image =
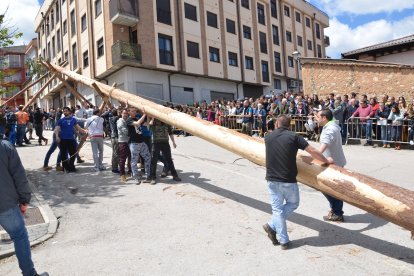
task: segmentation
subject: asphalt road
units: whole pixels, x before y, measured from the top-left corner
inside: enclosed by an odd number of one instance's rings
[[[122,185],[111,171],[93,172],[90,144],[85,145],[81,153],[88,162],[77,167],[80,172],[76,174],[66,174],[54,171],[46,172],[39,170],[48,147],[27,147],[18,149],[29,176],[41,196],[51,207],[61,222],[56,236],[32,250],[33,258],[38,271],[47,271],[52,275],[296,275],[300,274],[329,275],[414,275],[414,244],[408,231],[352,206],[345,204],[345,223],[328,223],[321,219],[329,210],[327,201],[318,191],[301,184],[301,205],[289,220],[288,227],[293,246],[291,250],[281,251],[279,247],[273,246],[262,229],[262,225],[270,218],[271,212],[263,168],[195,137],[177,137],[178,148],[172,151],[175,164],[183,181],[179,183],[172,181],[171,177],[161,180],[154,186],[147,184],[136,185],[131,182]],[[345,146],[348,168],[409,189],[414,189],[414,177],[412,177],[413,151],[351,146]],[[19,270],[14,256],[0,261],[0,275],[19,275]],[[106,146],[104,163],[109,166],[111,150]],[[56,160],[56,152],[51,159]]]

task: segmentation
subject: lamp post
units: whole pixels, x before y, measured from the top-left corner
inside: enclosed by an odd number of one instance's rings
[[[300,93],[300,82],[299,69],[300,65],[301,53],[299,51],[295,50],[292,54],[293,58],[296,62],[296,73],[298,84],[298,93]]]

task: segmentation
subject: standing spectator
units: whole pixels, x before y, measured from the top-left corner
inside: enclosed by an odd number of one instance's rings
[[[400,145],[402,130],[402,122],[404,118],[404,117],[402,113],[397,105],[393,105],[391,109],[391,113],[387,119],[392,121],[392,126],[391,137],[392,139],[395,143],[395,150],[400,150]]]
[[[101,171],[106,169],[103,165],[103,147],[104,131],[103,127],[104,119],[98,115],[100,115],[100,109],[95,109],[92,116],[87,119],[85,126],[88,130],[89,135],[91,144],[94,162],[94,167],[95,171]]]
[[[86,108],[87,106],[86,110],[87,118],[89,118],[93,116],[93,113],[94,109],[93,105],[86,104]]]
[[[113,116],[109,118],[109,123],[111,134],[112,154],[111,164],[112,166],[112,172],[118,174],[120,173],[119,168],[118,170],[119,164],[119,155],[118,136],[117,121],[119,120],[118,111],[115,107],[112,111]]]
[[[29,119],[27,123],[27,130],[25,132],[25,136],[28,132],[29,134],[29,138],[26,139],[29,140],[34,140],[33,136],[33,132],[34,116],[33,111],[31,106],[29,106],[27,112],[29,116]]]
[[[31,256],[30,242],[28,236],[27,230],[25,226],[22,214],[24,214],[31,199],[31,193],[25,171],[18,154],[16,150],[9,141],[0,140],[0,162],[3,166],[0,166],[0,173],[2,180],[0,183],[0,224],[6,231],[13,241],[18,262],[23,275],[38,275],[35,269]],[[39,275],[48,276],[46,272]]]
[[[346,165],[346,160],[345,156],[343,152],[342,145],[341,130],[338,124],[333,121],[333,116],[332,111],[328,109],[324,109],[318,113],[317,117],[319,125],[323,127],[320,137],[320,146],[319,151],[329,160],[338,166],[343,167]],[[343,201],[336,198],[327,194],[323,194],[329,202],[331,209],[327,216],[324,216],[323,219],[327,221],[337,221],[344,222],[343,213]]]
[[[125,170],[125,164],[127,159],[129,160],[131,159],[131,155],[128,142],[129,142],[129,139],[127,122],[129,115],[128,110],[124,109],[121,113],[121,117],[118,119],[117,124],[118,140],[119,162],[119,166],[121,181],[124,182],[127,180]],[[128,167],[129,167],[130,170],[130,164]]]
[[[291,101],[289,104],[288,113],[289,115],[294,116],[296,113],[296,106],[294,101]]]
[[[16,127],[17,121],[15,113],[10,107],[6,107],[5,116],[6,114],[6,134],[10,143],[13,145],[15,145],[16,141]]]
[[[390,111],[388,107],[382,102],[380,102],[378,106],[378,108],[376,112],[375,117],[377,120],[377,126],[380,126],[381,130],[381,139],[383,143],[383,148],[389,148],[390,146],[388,142],[389,139],[390,141],[390,138],[388,134],[389,132],[387,128],[388,128],[387,121]]]
[[[37,107],[34,114],[33,115],[33,121],[36,134],[38,137],[38,144],[41,145],[42,145],[42,141],[44,141],[46,146],[48,142],[48,139],[44,138],[43,135],[43,121],[46,116],[40,109],[41,108]]]
[[[75,112],[74,114],[76,118],[88,118],[88,114],[86,110],[87,109],[85,109],[79,105],[76,105]],[[84,123],[83,121],[79,121],[78,123],[81,128],[84,128]]]
[[[126,122],[128,128],[129,144],[131,155],[131,168],[137,185],[141,184],[141,175],[139,171],[137,166],[140,156],[144,158],[144,162],[146,178],[142,181],[145,183],[149,183],[151,181],[150,176],[150,170],[151,156],[149,152],[148,146],[144,143],[144,137],[140,127],[144,123],[146,118],[145,112],[140,119],[137,119],[137,111],[135,107],[131,107],[129,111],[130,116]]]
[[[251,136],[252,127],[253,119],[253,113],[252,106],[251,108],[248,100],[245,100],[243,104],[243,110],[241,115],[242,119],[242,128],[241,132],[250,136]]]
[[[263,226],[269,238],[275,246],[281,243],[281,249],[284,250],[288,249],[290,244],[287,229],[286,220],[299,205],[299,191],[296,178],[298,172],[297,170],[296,157],[298,149],[305,150],[314,158],[326,163],[329,161],[314,148],[308,144],[304,138],[288,130],[290,125],[290,117],[285,115],[280,115],[276,120],[276,129],[265,136],[266,158],[266,179],[271,199],[272,217],[270,221]]]
[[[75,159],[77,154],[76,150],[75,129],[84,134],[88,133],[81,128],[78,124],[76,119],[72,115],[71,109],[68,107],[63,107],[63,113],[64,117],[57,122],[55,129],[56,138],[56,142],[60,148],[60,152],[62,160],[62,165],[65,171],[69,173],[77,171],[74,165]],[[69,158],[67,157],[69,152]]]
[[[24,110],[23,112],[23,107],[21,104],[18,108],[18,112],[15,113],[17,121],[17,129],[16,142],[18,146],[24,146],[23,143],[24,140],[26,140],[25,132],[26,128],[26,125],[29,120],[29,115]],[[26,141],[29,143],[31,142]]]
[[[357,124],[361,123],[361,131],[362,133],[365,129],[365,134],[367,141],[364,145],[365,146],[372,145],[371,139],[372,139],[370,131],[371,131],[372,121],[373,120],[368,120],[375,114],[372,114],[372,109],[370,105],[369,106],[366,100],[361,100],[360,105],[356,111],[352,114],[351,118],[358,117]],[[358,132],[358,128],[357,131],[357,135],[359,138]]]

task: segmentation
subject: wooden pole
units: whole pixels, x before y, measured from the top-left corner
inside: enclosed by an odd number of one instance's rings
[[[56,76],[56,74],[54,74],[41,88],[38,92],[36,92],[26,105],[23,107],[23,111],[25,111],[28,107],[34,103],[34,102],[47,87],[53,80]]]
[[[414,192],[386,182],[333,165],[325,167],[307,155],[298,154],[297,159],[299,173],[298,180],[303,183],[320,191],[331,195],[348,203],[414,232]],[[104,94],[121,101],[128,101],[129,105],[145,111],[149,116],[154,117],[166,123],[180,128],[190,133],[239,155],[257,164],[265,166],[265,147],[264,143],[253,138],[208,122],[157,104],[126,92],[95,81],[66,69],[53,65],[57,71],[85,85],[92,87],[94,82]]]
[[[10,103],[20,95],[22,94],[30,88],[32,87],[39,82],[45,78],[48,74],[49,73],[46,73],[34,82],[24,88],[17,93],[6,101],[5,101],[3,105],[6,106]]]

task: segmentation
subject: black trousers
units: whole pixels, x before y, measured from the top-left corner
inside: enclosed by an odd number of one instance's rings
[[[43,137],[43,125],[41,124],[35,124],[34,126],[36,134],[38,137],[38,142],[40,145],[42,141],[46,141],[46,138]]]
[[[161,151],[164,159],[164,166],[168,168],[171,172],[172,177],[173,176],[177,176],[177,173],[172,159],[171,150],[170,146],[168,142],[164,143],[155,143],[152,145],[151,164],[150,174],[151,178],[155,179],[156,178],[156,174],[157,162],[160,156]]]
[[[74,165],[76,157],[76,142],[72,139],[61,139],[60,142],[59,147],[62,161],[62,165],[65,171],[75,171],[75,167]],[[70,157],[69,159],[68,157],[68,152]]]

